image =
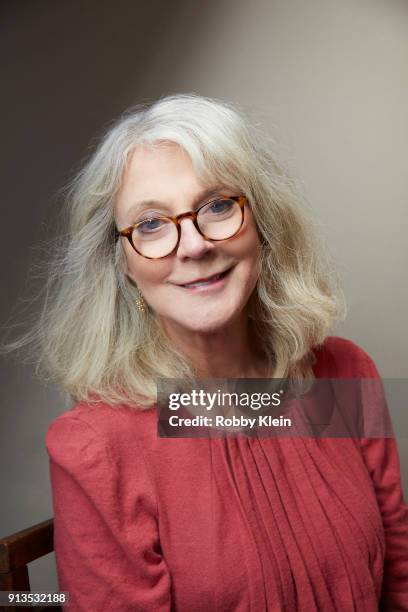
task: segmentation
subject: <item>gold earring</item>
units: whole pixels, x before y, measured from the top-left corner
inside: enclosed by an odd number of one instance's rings
[[[146,309],[145,302],[141,293],[139,289],[137,289],[138,293],[138,295],[135,301],[137,307],[140,312],[142,313],[146,312]]]

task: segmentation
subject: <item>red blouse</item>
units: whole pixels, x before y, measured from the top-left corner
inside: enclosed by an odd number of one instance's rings
[[[397,447],[394,438],[341,439],[229,437],[221,438],[157,438],[156,408],[140,411],[124,406],[78,404],[55,420],[48,429],[46,443],[49,455],[54,509],[55,547],[60,589],[70,593],[70,611],[103,612],[167,612],[232,612],[315,612],[377,612],[381,597],[385,610],[408,610],[408,508],[403,503]],[[317,378],[373,378],[379,376],[373,361],[363,350],[348,340],[331,337],[316,352],[317,361],[314,367]]]

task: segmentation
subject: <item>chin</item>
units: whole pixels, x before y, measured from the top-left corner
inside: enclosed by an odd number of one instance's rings
[[[193,332],[197,334],[208,335],[221,332],[222,330],[227,328],[230,321],[223,319],[220,320],[210,321],[207,320],[202,322],[196,321],[189,326],[188,323],[184,323],[183,326],[187,331]]]
[[[237,314],[242,309],[238,308],[232,308],[231,311],[214,313],[208,312],[201,312],[195,311],[189,316],[175,320],[167,319],[170,325],[175,325],[180,330],[206,335],[218,333],[227,328],[237,318]]]

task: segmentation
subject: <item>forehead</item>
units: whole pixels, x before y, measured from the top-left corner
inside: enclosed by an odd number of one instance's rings
[[[185,209],[187,202],[195,201],[202,193],[203,197],[210,193],[216,193],[219,186],[206,184],[198,177],[188,154],[178,145],[174,143],[159,143],[154,145],[137,147],[129,156],[115,204],[116,214],[122,222],[129,221],[130,216],[147,207],[151,204],[159,204],[169,208],[172,213],[178,213],[174,209],[174,205],[179,204]]]
[[[182,173],[189,172],[194,174],[193,166],[190,158],[186,151],[178,144],[169,142],[159,142],[151,145],[141,146],[131,152],[128,162],[128,173],[137,175],[140,180],[147,174],[158,173],[177,172]]]
[[[125,194],[129,191],[138,195],[162,194],[171,191],[174,187],[185,188],[200,183],[189,156],[179,145],[170,143],[163,143],[150,146],[139,147],[130,154],[122,181],[122,189]]]

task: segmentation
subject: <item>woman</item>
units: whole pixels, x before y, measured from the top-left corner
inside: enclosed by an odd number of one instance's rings
[[[128,112],[110,130],[74,182],[68,198],[69,218],[68,243],[57,260],[55,298],[48,299],[38,330],[47,367],[77,404],[55,420],[47,432],[55,521],[55,546],[60,588],[70,593],[70,611],[267,611],[359,610],[408,610],[408,517],[402,497],[397,449],[393,438],[342,439],[227,437],[215,439],[161,438],[157,437],[156,383],[159,378],[375,378],[379,375],[370,357],[352,342],[327,335],[331,326],[344,312],[331,269],[299,204],[292,184],[269,151],[267,142],[238,112],[225,104],[196,96],[172,96]]]

